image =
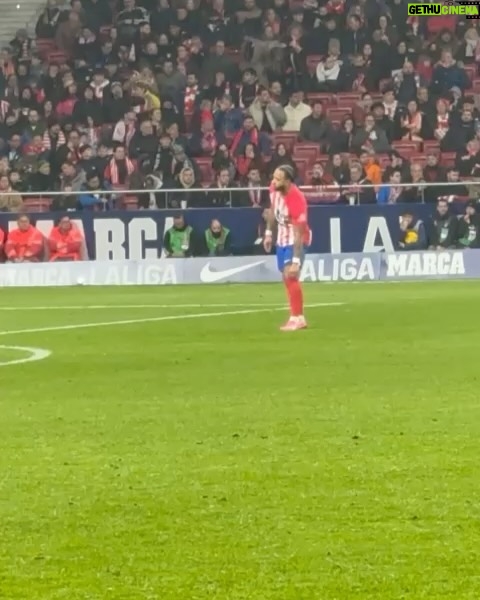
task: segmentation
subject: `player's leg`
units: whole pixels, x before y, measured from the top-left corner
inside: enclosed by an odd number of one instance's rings
[[[293,274],[290,269],[293,258],[293,247],[289,246],[281,249],[280,257],[277,253],[278,265],[282,273],[290,308],[290,317],[286,324],[281,329],[284,331],[292,331],[306,328],[307,324],[303,314],[303,290],[297,274]]]

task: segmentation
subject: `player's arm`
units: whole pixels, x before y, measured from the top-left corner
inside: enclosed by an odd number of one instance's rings
[[[292,196],[289,208],[294,236],[293,253],[293,263],[300,265],[304,248],[304,237],[307,220],[307,204],[305,196],[298,188]]]
[[[274,212],[271,206],[268,210],[266,217],[266,228],[264,236],[263,245],[264,249],[266,253],[270,253],[272,249],[273,245],[273,229],[275,220],[274,219]]]

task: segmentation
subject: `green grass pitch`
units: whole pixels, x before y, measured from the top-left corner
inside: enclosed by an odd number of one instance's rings
[[[318,305],[307,310],[309,330],[281,335],[283,291],[281,285],[142,288],[3,289],[0,293],[0,363],[26,358],[29,354],[12,346],[40,348],[52,352],[46,360],[0,366],[0,600],[478,600],[480,594],[479,458],[480,444],[479,328],[480,282],[434,282],[390,285],[307,285],[306,302]]]

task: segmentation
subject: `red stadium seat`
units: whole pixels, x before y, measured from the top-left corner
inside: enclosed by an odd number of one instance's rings
[[[441,154],[441,158],[440,162],[442,166],[449,167],[451,167],[455,165],[456,153],[454,152],[442,152]]]
[[[350,102],[353,104],[361,100],[361,94],[357,92],[341,92],[343,93],[337,95],[337,102],[342,101],[342,103],[346,103]]]
[[[307,102],[311,104],[315,102],[321,102],[325,105],[331,105],[335,103],[335,97],[333,94],[323,93],[308,93],[307,98]]]
[[[392,144],[393,149],[397,151],[401,154],[416,152],[420,149],[420,143],[412,141],[394,141]]]
[[[477,78],[473,80],[473,92],[476,94],[480,94],[480,79],[478,78]]]
[[[283,143],[288,150],[291,150],[294,144],[297,139],[298,135],[296,132],[278,132],[273,134],[273,140],[275,145],[280,144],[278,143]]]
[[[55,42],[50,39],[46,39],[40,38],[36,40],[36,45],[37,51],[40,57],[45,60],[48,55],[55,51]]]
[[[341,108],[338,107],[334,108],[329,108],[327,109],[328,117],[329,117],[331,121],[338,121],[342,122],[345,117],[350,116],[351,116],[351,109],[346,107],[345,108],[339,107]]]
[[[211,158],[207,157],[201,157],[196,159],[197,164],[199,168],[201,174],[201,178],[202,182],[206,182],[210,183],[213,179],[214,175],[212,167],[212,162]]]
[[[53,51],[48,53],[47,58],[47,62],[51,64],[58,64],[60,65],[65,63],[68,62],[68,55],[64,52],[56,50]]]
[[[293,152],[293,157],[295,161],[298,158],[304,158],[308,159],[311,163],[316,160],[317,156],[320,154],[320,148],[318,144],[297,143],[294,147]]]
[[[38,197],[34,198],[30,197],[25,199],[24,198],[24,202],[23,209],[27,212],[48,212],[50,209],[52,200],[50,198]]]
[[[127,195],[129,196],[124,196],[121,200],[120,204],[122,209],[129,210],[138,210],[138,200],[137,196]]]
[[[423,142],[423,150],[425,154],[432,153],[432,152],[436,153],[440,153],[440,149],[439,142],[436,140],[429,140]]]
[[[411,163],[415,163],[419,164],[423,167],[427,166],[426,165],[427,154],[423,153],[412,153],[407,157],[410,162]]]

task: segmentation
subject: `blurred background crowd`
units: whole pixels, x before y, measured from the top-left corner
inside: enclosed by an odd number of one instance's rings
[[[262,191],[276,165],[291,164],[312,203],[382,204],[477,199],[476,185],[464,185],[480,177],[480,126],[478,109],[480,45],[478,21],[457,16],[409,17],[405,0],[214,0],[72,0],[69,4],[48,0],[32,30],[20,29],[0,55],[0,211],[128,208],[265,206],[269,195]],[[143,195],[128,190],[147,190]]]

